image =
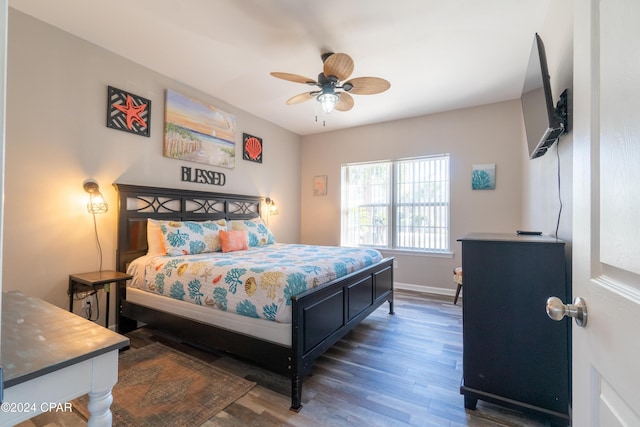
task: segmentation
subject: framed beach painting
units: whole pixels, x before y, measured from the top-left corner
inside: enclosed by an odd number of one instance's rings
[[[166,92],[164,144],[163,153],[165,157],[207,164],[220,167],[235,168],[236,138],[236,117],[215,107],[193,99],[169,89]]]

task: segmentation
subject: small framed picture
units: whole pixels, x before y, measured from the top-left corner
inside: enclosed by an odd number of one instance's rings
[[[496,181],[495,164],[477,164],[472,166],[472,190],[491,190],[495,189]]]
[[[327,194],[327,175],[322,175],[318,176],[315,176],[313,180],[313,192],[314,196],[323,196]]]
[[[262,138],[257,137],[243,132],[243,159],[259,163],[262,163],[263,153],[263,143]]]
[[[108,85],[107,114],[107,127],[143,136],[150,137],[151,101],[142,97]]]

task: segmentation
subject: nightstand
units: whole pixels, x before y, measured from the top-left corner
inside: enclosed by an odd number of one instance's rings
[[[69,286],[67,292],[69,296],[69,311],[73,312],[73,298],[76,293],[84,292],[88,292],[101,289],[105,290],[106,300],[105,327],[109,328],[110,288],[110,283],[124,284],[125,281],[131,279],[133,276],[117,271],[109,270],[107,271],[99,271],[74,274],[69,275]]]

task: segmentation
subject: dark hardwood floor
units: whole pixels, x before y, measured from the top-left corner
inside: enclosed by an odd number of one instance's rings
[[[154,330],[144,328],[130,333],[132,347],[140,347],[158,341],[233,373],[259,383],[253,390],[205,423],[202,427],[225,426],[449,426],[544,426],[549,425],[543,420],[480,401],[476,411],[465,411],[459,389],[462,372],[462,306],[452,304],[452,299],[405,291],[396,291],[395,316],[388,315],[388,305],[382,306],[354,330],[317,360],[313,374],[305,379],[303,389],[303,407],[300,413],[290,412],[289,383],[288,379],[227,355],[195,348]],[[69,427],[84,424],[83,420],[56,419],[43,415],[23,424],[27,426]]]

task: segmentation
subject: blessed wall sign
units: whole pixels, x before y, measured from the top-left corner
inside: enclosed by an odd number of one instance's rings
[[[224,186],[226,182],[226,178],[225,174],[218,172],[214,171],[188,167],[183,166],[181,169],[181,180],[185,182],[190,182],[213,185],[220,186]]]

